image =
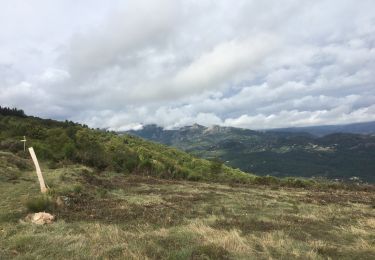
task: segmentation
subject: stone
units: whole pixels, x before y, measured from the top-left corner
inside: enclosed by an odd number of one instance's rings
[[[28,214],[26,217],[26,221],[28,221],[35,224],[39,225],[50,224],[54,221],[55,217],[49,213],[43,212],[37,212],[39,213]]]

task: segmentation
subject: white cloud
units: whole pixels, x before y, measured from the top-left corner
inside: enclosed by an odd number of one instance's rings
[[[44,83],[55,84],[53,83],[58,83],[62,81],[66,80],[70,78],[70,76],[69,72],[63,70],[51,68],[47,68],[40,77],[39,80]]]
[[[343,123],[374,120],[375,85],[375,4],[372,0],[318,1],[232,1],[224,0],[180,1],[168,0],[152,1],[138,0],[105,2],[97,0],[76,1],[70,0],[47,2],[40,0],[30,2],[15,0],[11,3],[0,3],[0,28],[3,37],[0,43],[0,104],[21,107],[28,113],[48,117],[80,121],[94,127],[109,127],[113,129],[139,128],[141,124],[154,123],[170,128],[196,123],[207,125],[220,124],[252,128],[262,128]]]
[[[237,118],[229,118],[225,120],[224,125],[244,128],[257,129],[265,129],[278,128],[287,126],[292,127],[323,125],[333,122],[337,124],[343,124],[355,122],[360,122],[372,120],[375,120],[375,105],[373,105],[368,107],[355,110],[351,110],[351,108],[347,106],[340,106],[330,110],[302,111],[294,110],[282,111],[270,115],[258,114],[253,116],[243,115]]]

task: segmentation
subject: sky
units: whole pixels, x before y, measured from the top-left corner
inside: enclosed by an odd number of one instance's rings
[[[21,108],[28,114],[47,118],[76,121],[94,127],[116,130],[139,129],[142,125],[154,123],[169,129],[197,123],[207,126],[218,125],[257,129],[351,123],[375,120],[375,1],[371,0],[235,0],[154,0],[110,0],[0,0],[0,105]]]

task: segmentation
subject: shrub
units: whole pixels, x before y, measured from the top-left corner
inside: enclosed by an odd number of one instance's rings
[[[68,143],[63,146],[63,153],[65,158],[68,159],[72,160],[74,159],[76,155],[75,156],[76,152],[76,149],[73,143]]]
[[[202,180],[202,176],[198,173],[192,172],[194,173],[190,173],[187,178],[188,180],[193,181],[198,181]]]
[[[308,186],[308,185],[307,181],[301,180],[302,179],[292,178],[287,178],[283,180],[283,184],[284,183],[287,185],[285,186],[300,188],[304,188]]]
[[[46,145],[42,143],[37,142],[37,143],[30,144],[33,146],[33,147],[38,157],[38,159],[52,159],[54,158],[52,153]]]
[[[217,158],[215,158],[210,161],[210,169],[212,174],[218,174],[222,172],[223,164],[223,162]]]
[[[4,140],[0,142],[0,149],[2,150],[9,151],[15,153],[19,151],[23,151],[23,145],[17,140]]]
[[[145,159],[141,160],[140,165],[139,165],[141,169],[147,170],[151,170],[153,166],[151,159],[147,158],[143,158]]]
[[[189,175],[189,170],[183,167],[182,167],[178,169],[173,176],[174,178],[181,179],[186,179]]]
[[[29,198],[26,202],[25,206],[27,207],[28,211],[36,213],[37,212],[41,212],[45,211],[50,210],[53,208],[53,203],[50,197],[46,195],[40,195],[40,196]]]
[[[137,155],[136,154],[132,154],[132,155],[127,157],[125,161],[124,165],[126,169],[129,173],[133,172],[137,167],[139,163],[139,160]]]
[[[253,181],[255,184],[270,185],[278,184],[279,183],[279,179],[275,178],[277,177],[271,176],[256,176]]]

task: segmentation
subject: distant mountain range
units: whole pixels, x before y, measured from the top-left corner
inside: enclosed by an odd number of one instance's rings
[[[341,125],[329,125],[317,126],[303,127],[283,128],[268,130],[266,131],[279,132],[291,132],[295,133],[300,132],[304,132],[309,133],[316,136],[322,136],[335,133],[342,133],[365,134],[375,134],[375,121],[370,122],[366,122],[349,124]]]
[[[238,128],[217,126],[207,127],[196,124],[173,130],[165,130],[161,127],[154,125],[147,125],[141,130],[126,132],[143,138],[179,148],[204,158],[216,158],[220,159],[230,166],[237,167],[245,171],[261,175],[272,175],[282,177],[289,176],[316,177],[320,176],[332,179],[359,179],[370,182],[375,182],[375,135],[370,135],[375,132],[375,122],[339,126],[329,126],[298,128],[276,129],[264,131],[256,131]],[[352,132],[369,133],[369,135],[351,133]],[[339,133],[332,133],[336,128]]]

